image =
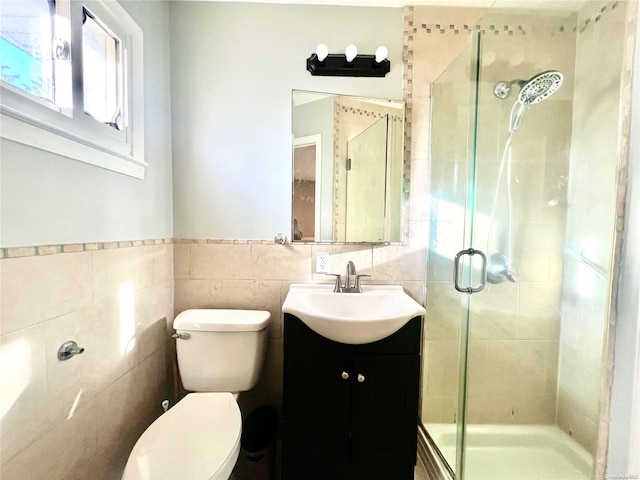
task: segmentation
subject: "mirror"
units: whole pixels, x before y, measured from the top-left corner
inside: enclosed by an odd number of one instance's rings
[[[294,90],[292,97],[293,159],[292,240],[305,242],[370,243],[402,242],[404,189],[404,102]]]

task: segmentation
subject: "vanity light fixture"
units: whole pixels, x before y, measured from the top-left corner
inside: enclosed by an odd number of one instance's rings
[[[376,49],[375,55],[359,55],[357,47],[351,44],[346,47],[344,54],[328,54],[328,47],[324,44],[319,44],[314,52],[307,60],[307,69],[312,75],[325,76],[373,77],[384,77],[390,70],[390,62],[387,58],[388,52],[387,47],[381,46]]]

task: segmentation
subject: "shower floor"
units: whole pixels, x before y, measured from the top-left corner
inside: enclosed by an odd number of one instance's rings
[[[587,480],[591,478],[593,460],[591,455],[567,434],[555,426],[489,425],[472,425],[468,427],[465,472],[465,480]],[[456,447],[456,426],[452,424],[427,424],[426,428],[451,466],[455,465]]]

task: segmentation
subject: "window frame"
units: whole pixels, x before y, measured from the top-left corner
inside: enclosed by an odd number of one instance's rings
[[[68,22],[63,13],[56,20],[55,37],[64,39],[70,44],[71,86],[72,107],[67,108],[39,99],[4,82],[1,83],[0,108],[0,137],[25,145],[137,178],[143,179],[147,165],[144,155],[143,49],[143,31],[117,1],[90,0],[75,1],[58,0],[55,13],[69,11]],[[101,123],[85,113],[84,103],[82,37],[82,16],[85,8],[117,36],[121,44],[121,69],[123,104],[123,122],[124,128],[120,131],[106,124]]]

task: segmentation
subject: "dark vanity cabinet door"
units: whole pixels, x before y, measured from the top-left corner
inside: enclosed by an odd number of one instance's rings
[[[317,479],[342,478],[332,476],[349,457],[349,410],[351,387],[349,380],[341,378],[342,372],[346,370],[351,360],[345,355],[330,356],[322,354],[289,352],[284,367],[285,389],[286,395],[283,399],[283,412],[287,413],[283,435],[286,439],[286,448],[283,444],[283,454],[287,459],[287,463],[283,465],[283,478],[296,479]],[[313,466],[313,471],[306,475],[310,466]]]
[[[315,333],[295,317],[285,313],[285,338],[282,465],[283,480],[413,480],[416,455],[418,414],[419,358],[421,321],[419,317],[412,320],[400,330],[386,339],[366,345],[346,345],[328,340]]]
[[[354,369],[363,381],[359,382],[357,377],[353,386],[352,397],[351,442],[353,457],[357,462],[357,479],[406,479],[413,480],[416,454],[418,410],[419,355],[356,355],[354,363]]]

